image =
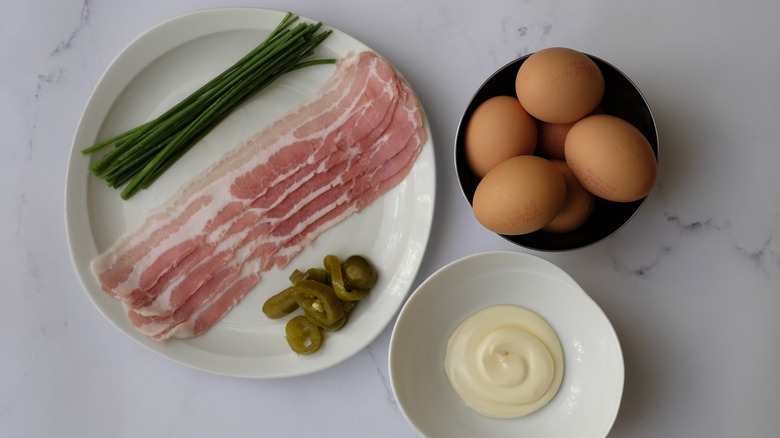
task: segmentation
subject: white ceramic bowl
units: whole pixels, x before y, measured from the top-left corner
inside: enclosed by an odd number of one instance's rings
[[[483,437],[500,436],[559,437],[604,437],[610,431],[620,406],[624,381],[624,367],[622,354],[616,333],[602,310],[570,276],[553,264],[541,258],[520,252],[487,252],[463,258],[445,266],[423,282],[404,305],[395,324],[390,343],[389,366],[392,389],[404,415],[417,430],[428,437]],[[546,407],[525,417],[507,420],[485,417],[466,406],[452,388],[443,368],[447,340],[461,322],[479,310],[499,304],[512,304],[527,308],[543,317],[556,331],[564,351],[564,377],[559,391]]]

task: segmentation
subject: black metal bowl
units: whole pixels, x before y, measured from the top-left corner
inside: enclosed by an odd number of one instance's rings
[[[593,213],[587,222],[578,228],[568,233],[549,233],[542,230],[522,235],[500,235],[515,244],[531,249],[546,251],[564,251],[586,247],[602,240],[618,230],[633,217],[643,203],[645,198],[632,202],[624,203],[612,202],[597,197]],[[645,135],[658,160],[658,137],[654,119],[646,101],[637,87],[625,75],[612,65],[594,56],[586,54],[601,69],[605,82],[605,92],[600,107],[605,113],[619,117],[631,123]],[[475,109],[483,102],[492,97],[501,95],[516,96],[515,81],[518,70],[530,54],[513,61],[504,66],[487,79],[474,95],[460,121],[456,135],[454,157],[456,170],[462,192],[468,202],[472,204],[473,196],[480,179],[472,173],[466,161],[464,142],[466,126]]]

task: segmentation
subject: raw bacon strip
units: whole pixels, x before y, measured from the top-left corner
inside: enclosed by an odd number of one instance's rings
[[[317,97],[251,138],[241,146],[218,161],[214,166],[186,185],[168,202],[151,213],[148,218],[124,236],[111,248],[93,261],[92,268],[104,289],[110,294],[121,297],[147,289],[154,283],[154,276],[146,273],[156,273],[158,279],[188,253],[183,251],[171,258],[173,262],[161,264],[160,255],[191,238],[198,244],[220,223],[206,214],[194,214],[193,209],[202,209],[208,206],[208,211],[224,211],[233,206],[230,202],[243,202],[242,208],[260,190],[272,187],[299,168],[331,155],[336,149],[335,143],[324,143],[328,133],[322,126],[338,125],[349,113],[350,106],[356,103],[356,96],[378,97],[376,93],[384,90],[383,84],[391,83],[394,73],[389,66],[367,52],[345,58],[337,68],[337,72],[328,79]],[[226,196],[221,187],[230,187],[235,197]],[[260,176],[253,181],[240,176],[248,174]],[[256,187],[252,187],[248,182],[254,182]],[[192,251],[192,244],[185,248]]]
[[[295,216],[288,222],[307,217],[317,219],[321,216],[329,214],[327,208],[337,209],[339,214],[330,216],[343,218],[347,206],[345,202],[339,202],[340,198],[349,199],[353,197],[357,198],[350,188],[361,187],[363,191],[371,185],[382,187],[384,176],[397,170],[400,165],[407,164],[401,161],[406,160],[411,167],[411,162],[419,147],[419,137],[407,143],[407,147],[390,160],[384,167],[380,161],[375,163],[371,174],[365,173],[345,183],[333,187],[310,203],[301,208],[295,210]],[[202,303],[204,297],[210,297],[215,293],[214,286],[207,283],[202,287],[194,292],[191,298],[180,307],[176,308],[174,317],[168,319],[158,317],[166,315],[149,312],[144,308],[133,311],[137,322],[139,316],[159,316],[154,319],[156,325],[149,329],[149,320],[137,325],[140,330],[151,336],[158,337],[158,333],[149,331],[157,329],[167,321],[168,325],[181,322],[182,316],[188,316],[188,312],[193,312],[197,307],[192,302]],[[261,239],[273,230],[278,235],[287,231],[272,228],[269,222],[265,221],[257,224],[241,249],[247,254],[261,252],[267,253],[276,247]],[[223,270],[234,273],[237,269],[235,261]],[[265,266],[258,261],[256,271],[261,270]],[[226,274],[220,271],[215,277],[224,278]],[[242,257],[239,253],[236,257],[240,266]],[[376,172],[377,165],[383,168],[383,172]],[[367,181],[372,176],[379,176],[373,181]],[[207,268],[209,264],[205,264],[197,269]],[[378,154],[373,154],[378,157],[385,158]],[[328,222],[332,221],[332,217],[328,217]],[[323,211],[322,206],[328,207]],[[283,218],[290,219],[291,215]],[[362,201],[366,205],[370,202]],[[384,141],[377,144],[383,145]],[[287,257],[292,258],[288,253]]]
[[[183,187],[171,200],[151,213],[139,226],[127,233],[111,248],[93,261],[93,270],[103,286],[116,296],[122,296],[128,291],[121,284],[127,281],[141,283],[138,278],[132,278],[134,273],[138,277],[149,268],[158,271],[153,265],[160,253],[178,244],[176,232],[182,228],[182,221],[191,228],[183,235],[188,236],[197,235],[212,219],[209,214],[195,215],[191,209],[196,208],[201,209],[208,205],[215,211],[220,209],[210,204],[215,200],[206,194],[208,186],[230,174],[232,170],[240,169],[241,164],[251,163],[248,159],[251,147],[244,146],[228,154],[208,171],[202,174]],[[348,87],[350,83],[343,81],[347,77],[355,74],[334,75],[327,83],[335,87]],[[346,72],[357,72],[357,64],[348,62],[342,65]],[[300,124],[306,123],[312,116],[302,113],[300,119]],[[256,139],[252,142],[247,142],[248,145],[267,146]],[[190,224],[197,217],[204,221],[200,224]],[[329,93],[333,100],[340,97],[338,93]],[[338,102],[322,102],[326,108]],[[273,150],[264,151],[266,160]]]
[[[218,296],[229,292],[235,283],[248,284],[248,278],[255,278],[255,284],[259,279],[257,265],[256,245],[250,243],[239,248],[230,263],[214,274],[212,278],[199,287],[187,300],[170,315],[160,316],[154,316],[144,315],[133,309],[127,309],[131,321],[136,328],[143,333],[157,340],[164,340],[168,338],[174,333],[173,329],[187,320],[192,319],[197,319],[204,306],[211,305],[219,305],[225,301],[218,301]]]
[[[222,293],[216,296],[204,306],[200,307],[196,313],[182,323],[174,327],[169,335],[178,338],[190,338],[200,335],[221,320],[259,281],[259,276],[253,272],[246,273],[233,283]]]
[[[251,271],[267,271],[275,265],[280,268],[284,266],[307,245],[323,232],[352,214],[360,211],[403,180],[408,174],[420,150],[421,145],[427,140],[427,133],[424,128],[419,109],[415,110],[417,104],[412,93],[406,103],[405,114],[409,123],[405,130],[400,122],[393,126],[396,130],[387,134],[386,138],[404,139],[402,135],[397,134],[405,132],[410,136],[397,153],[384,162],[376,161],[370,172],[362,174],[339,187],[330,189],[338,196],[345,196],[346,202],[332,202],[325,194],[306,206],[320,207],[324,213],[316,211],[305,212],[303,208],[289,220],[294,222],[304,217],[315,216],[316,220],[311,221],[300,233],[285,232],[275,228],[277,236],[293,236],[287,240],[283,237],[276,241],[267,238],[255,240],[248,245],[253,256],[244,265],[244,270],[249,266]],[[181,326],[185,328],[165,329],[165,337],[172,333],[174,337],[181,338],[195,336],[209,327],[202,318],[198,324],[201,330],[191,330],[199,316],[196,314]],[[230,289],[212,297],[212,303],[206,306],[221,306],[225,303],[219,298],[221,294],[231,294]],[[203,311],[211,314],[217,310]],[[156,340],[165,339],[157,335]],[[170,323],[177,324],[178,320]],[[376,154],[384,158],[383,154]],[[392,149],[388,147],[380,149]]]
[[[328,214],[328,209],[336,207],[366,190],[371,185],[379,185],[384,179],[370,179],[377,173],[377,169],[383,168],[385,172],[395,173],[404,164],[413,159],[422,143],[421,138],[414,138],[412,142],[405,138],[419,136],[418,127],[422,125],[422,119],[409,118],[409,110],[416,106],[416,100],[410,89],[404,87],[401,91],[402,97],[401,103],[393,106],[392,129],[387,130],[370,148],[366,148],[349,160],[342,162],[326,171],[318,173],[295,191],[287,196],[284,201],[268,212],[248,233],[242,245],[256,245],[254,240],[263,238],[273,231],[277,236],[286,234],[293,235],[304,230],[306,226],[302,221],[315,221],[321,216]],[[136,308],[135,313],[147,316],[166,316],[167,313],[159,311],[159,307]],[[260,248],[267,252],[277,249],[269,242],[261,242]],[[171,305],[172,309],[176,309],[181,302]],[[266,263],[260,263],[260,268],[266,267]],[[254,202],[265,200],[265,196]],[[193,295],[201,292],[193,290]],[[395,156],[402,156],[401,160]]]
[[[409,172],[419,152],[419,147],[425,142],[425,136],[417,135],[408,141],[407,146],[399,153],[394,156],[374,173],[371,177],[364,180],[358,181],[359,185],[349,193],[349,202],[341,203],[321,217],[310,223],[304,228],[295,232],[278,232],[274,233],[266,239],[268,245],[275,248],[264,255],[264,261],[261,267],[261,271],[266,271],[275,266],[280,269],[284,267],[299,253],[319,235],[352,214],[359,212],[379,197],[402,181]]]
[[[382,85],[382,98],[375,92],[372,99],[366,99],[364,94],[355,107],[355,112],[339,130],[333,132],[332,137],[347,138],[341,132],[348,132],[351,137],[349,143],[318,163],[301,168],[297,172],[270,189],[264,191],[264,195],[254,201],[244,215],[236,217],[236,221],[257,221],[270,211],[278,210],[281,205],[290,204],[289,200],[297,199],[305,200],[316,196],[327,188],[327,181],[322,181],[318,176],[327,174],[329,179],[339,174],[338,169],[345,168],[348,162],[363,160],[361,153],[376,147],[377,138],[390,124],[394,117],[396,104],[399,99],[400,91],[395,83]],[[168,276],[163,276],[160,282],[146,294],[156,297],[153,302],[134,300],[131,306],[137,313],[147,316],[164,316],[170,314],[188,297],[187,292],[194,293],[194,288],[182,289],[181,283],[190,284],[188,280],[177,279],[172,281]],[[252,229],[232,226],[237,229],[226,233],[213,232],[206,240],[205,246],[215,242],[220,242],[216,249],[232,252],[242,237],[252,232],[257,235],[257,226]],[[191,269],[199,269],[188,260],[181,270],[186,274]],[[204,254],[197,252],[201,262],[212,263],[204,258]],[[296,186],[287,183],[291,180],[304,181]],[[372,132],[360,138],[360,133],[366,131],[369,127]],[[212,265],[208,272],[212,272],[220,265]],[[179,269],[174,268],[175,272],[179,273]]]
[[[274,255],[272,264],[285,265],[307,245],[320,234],[343,220],[352,214],[360,211],[372,202],[380,195],[396,185],[407,175],[412,163],[413,158],[398,172],[376,186],[366,190],[352,202],[342,203],[322,216],[305,230],[286,243],[283,254]],[[218,322],[238,301],[237,296],[243,296],[247,291],[242,288],[255,277],[251,274],[245,274],[232,285],[215,294],[212,289],[207,292],[212,298],[184,321],[179,321],[175,318],[169,321],[173,327],[164,327],[160,333],[152,336],[157,340],[164,340],[172,336],[178,338],[187,338],[199,335]],[[266,241],[252,252],[256,256],[243,264],[243,270],[250,273],[266,270],[262,264]]]
[[[259,275],[252,267],[257,263],[244,263],[242,269],[238,269],[235,264],[222,271],[191,297],[189,301],[170,317],[146,317],[129,310],[128,315],[131,322],[139,331],[158,341],[164,341],[171,337],[186,338],[197,336],[207,330],[214,325],[236,305],[261,280]]]
[[[150,212],[146,219],[127,232],[110,248],[92,261],[92,270],[104,290],[112,296],[120,297],[133,291],[121,286],[124,282],[135,283],[130,278],[133,273],[145,272],[148,268],[162,272],[162,270],[151,268],[161,252],[178,245],[176,233],[181,227],[182,220],[189,220],[194,214],[192,208],[201,209],[213,200],[202,195],[206,187],[223,176],[230,174],[235,163],[248,162],[251,157],[250,150],[255,143],[260,143],[260,139],[256,138],[246,142],[245,147],[239,148],[228,154],[215,164],[210,171],[205,172],[180,189],[168,202]],[[308,103],[298,112],[299,124],[303,124],[310,115],[323,112],[341,98],[343,88],[347,87],[357,71],[358,62],[353,58],[340,64],[341,74],[334,74],[323,85],[321,99]],[[277,122],[277,126],[286,123],[293,126],[297,123],[294,116],[283,122]],[[287,131],[288,127],[270,131],[276,132],[276,139]],[[187,235],[197,235],[198,230],[194,229]],[[305,107],[311,108],[312,112],[305,111]],[[183,251],[179,258],[187,254]],[[202,215],[207,220],[209,215]]]
[[[403,108],[399,105],[399,110],[394,113],[392,128],[379,139],[370,150],[364,151],[352,159],[315,176],[307,183],[310,187],[295,193],[299,196],[289,196],[287,200],[268,212],[257,227],[265,231],[254,238],[266,238],[270,235],[294,235],[303,230],[307,222],[313,221],[341,203],[348,202],[358,193],[370,184],[382,182],[372,177],[378,168],[387,167],[387,161],[408,143],[406,136],[411,136],[414,132],[415,127],[410,125],[404,129],[406,121],[401,118],[406,116]],[[411,147],[416,151],[422,143],[417,143]],[[316,196],[308,195],[313,192]]]
[[[195,199],[167,223],[165,227],[150,232],[147,239],[131,247],[126,251],[120,253],[109,251],[92,261],[92,269],[105,291],[116,298],[124,295],[116,288],[131,275],[135,267],[135,261],[145,256],[159,248],[156,243],[178,233],[182,236],[181,240],[175,244],[158,251],[157,265],[150,266],[147,272],[138,280],[140,284],[157,280],[149,279],[160,274],[170,266],[174,266],[183,258],[197,247],[197,240],[186,236],[190,233],[181,233],[183,227],[189,219],[211,202],[207,195]],[[125,246],[136,238],[138,231],[134,231],[122,237],[114,246]],[[110,270],[104,268],[110,265]]]
[[[189,318],[221,292],[229,289],[236,281],[241,271],[241,263],[235,263],[223,268],[199,288],[187,301],[172,314],[167,316],[145,316],[130,308],[127,309],[130,320],[139,331],[157,340],[164,340],[171,336],[175,327]]]
[[[396,75],[392,67],[373,54],[367,52],[345,58],[340,62],[336,72],[322,89],[322,93],[251,138],[180,190],[171,200],[151,214],[156,219],[144,221],[156,232],[130,232],[131,238],[124,238],[123,248],[113,248],[102,262],[93,262],[93,269],[125,257],[124,265],[110,266],[102,284],[116,283],[113,294],[123,299],[131,322],[142,332],[158,340],[196,336],[215,324],[258,282],[261,269],[284,265],[322,232],[364,207],[400,182],[408,173],[422,145],[427,139],[418,102],[406,83]],[[185,212],[194,208],[198,199],[204,204],[197,217],[188,221]],[[187,253],[172,249],[186,242],[197,242]],[[151,245],[155,236],[163,236],[149,252],[135,249]],[[166,251],[177,255],[174,262],[164,263]],[[138,262],[128,275],[126,268],[139,253]],[[177,229],[170,228],[177,219]]]
[[[421,129],[422,121],[416,113],[408,111],[416,107],[416,99],[410,90],[405,105],[398,112],[404,119],[398,118],[389,132],[379,141],[371,156],[356,170],[363,172],[357,176],[331,188],[328,195],[318,198],[305,206],[276,226],[266,238],[261,271],[269,270],[274,266],[281,269],[301,250],[323,232],[350,215],[360,211],[382,194],[394,186],[408,174],[421,146],[426,141],[426,132]],[[386,180],[395,176],[397,181],[388,188],[382,185]],[[287,246],[283,256],[277,258],[272,256],[283,246]],[[350,175],[347,170],[343,175]]]
[[[222,241],[205,242],[195,251],[185,258],[184,262],[169,272],[159,280],[156,285],[146,292],[145,301],[137,300],[127,303],[129,308],[141,315],[148,316],[165,316],[170,314],[183,304],[198,287],[209,279],[233,258],[234,252],[242,240],[242,236],[254,226],[258,219],[256,215],[249,214],[241,216],[232,222],[227,231],[221,234]]]

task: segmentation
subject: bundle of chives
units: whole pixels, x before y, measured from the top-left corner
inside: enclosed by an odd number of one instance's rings
[[[299,17],[288,12],[283,19],[266,40],[226,70],[155,119],[83,150],[82,154],[88,154],[114,144],[113,149],[90,166],[90,171],[107,182],[110,187],[117,188],[126,184],[120,195],[122,199],[129,199],[139,190],[147,188],[185,153],[240,105],[283,75],[294,70],[318,64],[335,63],[336,59],[303,60],[314,54],[314,50],[331,34],[330,30],[318,33],[323,23],[310,24],[302,23],[290,28]]]

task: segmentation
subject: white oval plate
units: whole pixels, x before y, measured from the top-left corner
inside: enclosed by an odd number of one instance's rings
[[[390,322],[408,294],[427,245],[434,207],[435,187],[434,152],[430,134],[408,178],[364,210],[321,235],[284,270],[265,273],[259,285],[216,326],[198,338],[157,343],[136,331],[129,323],[121,303],[102,292],[89,269],[90,260],[113,243],[131,224],[143,217],[149,209],[164,201],[182,184],[237,144],[313,94],[332,72],[334,65],[315,66],[287,74],[234,113],[199,143],[150,188],[127,201],[121,201],[118,192],[87,172],[94,157],[81,155],[81,149],[144,122],[187,95],[260,43],[282,20],[284,12],[254,8],[205,9],[174,18],[145,32],[131,43],[112,62],[94,90],[77,129],[69,161],[66,191],[66,222],[72,260],[84,289],[97,308],[119,329],[143,345],[172,360],[208,372],[248,378],[277,378],[311,373],[338,364],[367,346]],[[269,320],[260,312],[263,301],[289,284],[287,277],[294,268],[320,266],[326,253],[344,256],[357,253],[369,257],[379,270],[380,278],[370,297],[356,308],[346,328],[328,335],[321,351],[303,358],[292,353],[284,339],[284,320]],[[318,49],[317,58],[339,58],[351,51],[371,50],[353,38],[336,29]]]
[[[417,430],[429,437],[495,437],[515,436],[542,437],[605,437],[610,430],[618,412],[624,384],[624,367],[622,354],[616,333],[602,310],[569,275],[553,264],[538,257],[518,252],[488,252],[463,258],[443,267],[422,283],[412,294],[400,312],[391,337],[389,357],[389,368],[392,388],[404,415]],[[482,309],[499,304],[509,304],[524,307],[542,316],[555,330],[563,346],[565,367],[563,380],[559,391],[546,407],[525,417],[516,419],[493,419],[480,414],[465,405],[450,385],[443,366],[447,341],[454,330],[468,317]]]

